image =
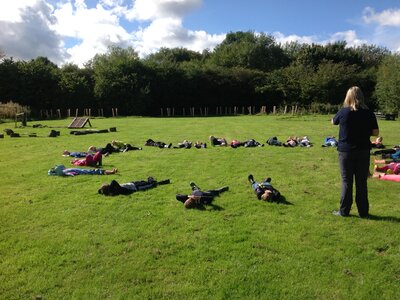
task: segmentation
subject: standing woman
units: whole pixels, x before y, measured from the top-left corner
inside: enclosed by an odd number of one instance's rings
[[[371,144],[370,137],[379,135],[379,129],[375,115],[365,104],[363,93],[359,87],[353,86],[347,92],[343,106],[334,117],[331,124],[339,125],[339,136],[338,147],[339,161],[341,176],[341,190],[340,207],[339,211],[334,211],[333,214],[340,216],[348,216],[350,212],[352,204],[353,178],[355,178],[356,192],[355,198],[358,211],[360,217],[368,217],[369,209],[367,182],[369,173]]]

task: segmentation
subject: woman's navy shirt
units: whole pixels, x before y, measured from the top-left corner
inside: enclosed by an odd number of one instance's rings
[[[333,119],[333,124],[340,125],[339,132],[338,151],[343,152],[348,152],[354,150],[371,149],[371,144],[370,139],[373,129],[379,129],[375,115],[370,109],[358,109],[356,112],[347,107],[339,110]]]

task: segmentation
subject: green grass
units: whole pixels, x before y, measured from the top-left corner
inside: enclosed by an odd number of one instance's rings
[[[339,205],[340,181],[336,149],[320,147],[325,136],[337,134],[338,128],[330,124],[330,116],[242,116],[219,118],[140,118],[92,119],[91,123],[97,129],[116,127],[118,132],[78,136],[70,135],[66,126],[71,120],[45,121],[39,122],[62,132],[59,138],[46,137],[52,128],[14,128],[14,123],[0,123],[0,129],[9,128],[22,134],[21,138],[6,137],[0,140],[0,299],[31,299],[40,295],[44,299],[72,298],[151,299],[170,298],[179,299],[400,299],[400,187],[398,183],[369,180],[369,190],[371,219],[358,219],[355,204],[349,218],[337,218],[330,213]],[[69,164],[69,159],[61,156],[62,150],[84,151],[91,145],[102,146],[115,138],[141,147],[148,138],[175,144],[185,139],[206,141],[210,134],[238,140],[253,138],[261,142],[274,135],[283,140],[290,135],[308,135],[315,144],[312,148],[288,148],[267,146],[260,148],[161,149],[145,146],[143,150],[110,155],[103,160],[104,168],[119,167],[120,173],[108,176],[81,176],[66,178],[47,176],[47,170],[56,164]],[[97,187],[116,178],[120,183],[149,177],[159,179],[171,178],[171,184],[128,196],[106,197],[97,194]],[[175,198],[175,193],[190,193],[189,181],[194,181],[204,189],[228,185],[231,189],[216,199],[214,207],[210,206],[205,210],[187,210]],[[273,204],[257,200],[247,181],[249,172],[258,180],[270,175],[273,184],[285,197],[290,204]],[[386,146],[400,143],[399,121],[379,121]],[[35,131],[39,137],[32,138],[25,135]]]

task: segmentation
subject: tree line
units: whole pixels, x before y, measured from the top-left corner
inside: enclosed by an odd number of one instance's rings
[[[278,44],[272,36],[241,31],[227,33],[225,40],[212,51],[206,50],[200,53],[183,48],[162,48],[157,52],[141,59],[135,49],[110,46],[106,54],[97,54],[82,67],[72,64],[58,66],[45,57],[38,57],[29,61],[17,61],[0,51],[0,102],[4,103],[12,101],[23,106],[29,106],[33,115],[41,109],[93,108],[91,109],[118,107],[121,115],[158,115],[161,108],[172,107],[178,109],[188,107],[247,106],[266,106],[269,111],[274,106],[297,105],[303,107],[328,107],[342,103],[346,91],[350,86],[357,85],[364,91],[368,105],[374,109],[389,113],[400,113],[400,55],[389,51],[385,48],[369,45],[348,48],[345,41],[330,43],[325,45],[292,43]]]

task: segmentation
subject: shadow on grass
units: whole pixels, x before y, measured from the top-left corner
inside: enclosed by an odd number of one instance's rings
[[[389,216],[381,216],[373,215],[369,214],[369,216],[361,219],[380,221],[384,221],[398,223],[400,222],[400,218],[399,217]],[[357,215],[350,215],[346,217],[349,218],[361,218]]]
[[[400,218],[399,217],[389,216],[383,216],[371,215],[371,213],[367,219],[372,220],[380,221],[397,222],[397,223],[400,222]]]
[[[288,201],[285,197],[286,196],[282,196],[281,194],[281,197],[279,201],[276,203],[278,204],[293,205],[294,205],[294,204]]]
[[[205,205],[200,205],[202,204],[197,205],[196,208],[197,209],[202,211],[209,210],[221,211],[225,209],[224,208],[218,205],[211,203],[212,204],[207,204],[208,209],[207,209]]]

